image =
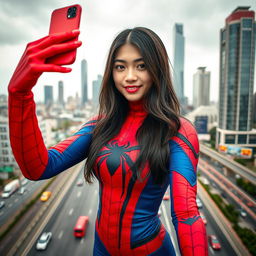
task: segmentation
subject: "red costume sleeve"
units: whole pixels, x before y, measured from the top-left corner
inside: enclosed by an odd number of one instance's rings
[[[187,256],[192,255],[199,255],[201,256],[208,255],[208,246],[205,226],[200,216],[196,202],[197,191],[196,178],[197,180],[196,172],[199,154],[199,146],[197,134],[194,128],[190,122],[184,119],[181,119],[181,127],[177,134],[170,142],[170,177],[171,205],[172,221],[176,230],[180,251],[182,254]]]

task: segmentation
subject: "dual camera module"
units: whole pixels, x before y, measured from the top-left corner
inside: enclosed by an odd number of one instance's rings
[[[76,17],[77,9],[77,7],[70,7],[68,10],[67,14],[67,18],[70,19]]]

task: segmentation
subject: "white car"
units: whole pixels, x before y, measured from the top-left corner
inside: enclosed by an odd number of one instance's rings
[[[247,215],[247,214],[245,210],[244,209],[240,209],[240,214],[244,219]]]
[[[40,237],[37,242],[36,247],[37,250],[46,250],[46,249],[48,245],[51,240],[52,236],[52,233],[50,232],[44,232]]]
[[[200,199],[198,198],[196,198],[196,201],[198,208],[202,208],[203,206],[203,205]]]

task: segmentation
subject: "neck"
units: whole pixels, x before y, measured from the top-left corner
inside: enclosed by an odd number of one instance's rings
[[[143,100],[138,101],[132,102],[130,101],[128,102],[129,106],[129,112],[130,114],[143,115],[143,116],[147,114],[147,112],[144,107],[144,103]]]

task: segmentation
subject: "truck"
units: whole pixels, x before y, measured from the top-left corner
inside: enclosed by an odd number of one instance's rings
[[[20,183],[18,179],[16,179],[12,181],[4,186],[4,189],[2,193],[2,198],[7,198],[9,197],[16,191],[20,188]]]

